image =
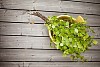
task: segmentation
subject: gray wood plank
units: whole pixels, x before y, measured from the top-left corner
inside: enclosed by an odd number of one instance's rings
[[[43,24],[28,24],[14,23],[0,23],[0,32],[1,30],[0,34],[3,35],[1,34],[6,35],[25,35],[38,36],[48,36],[48,31],[45,25]],[[97,33],[93,34],[90,33],[90,35],[94,35],[96,39],[97,38],[100,38],[100,30],[99,32],[100,28],[100,27],[90,27]]]
[[[21,62],[0,62],[0,67],[19,67],[24,64]]]
[[[27,49],[0,49],[0,61],[73,61],[69,59],[71,58],[67,57],[62,57],[62,52],[58,50],[37,50],[29,49],[31,50]],[[100,61],[100,51],[92,51],[94,50],[90,51],[89,50],[82,54],[82,55],[86,56],[84,57],[88,59],[88,61]]]
[[[0,9],[0,21],[10,21],[15,22],[13,21],[20,22],[29,22],[29,15],[30,17],[29,13],[28,15],[26,11],[22,11],[14,10],[13,11],[9,10],[4,10]]]
[[[73,2],[71,3],[67,1],[65,2],[64,0],[61,4],[61,11],[64,12],[68,12],[66,11],[71,12],[81,13],[90,14],[98,14],[99,15],[100,10],[99,6],[100,8],[100,4],[95,4],[87,3]],[[67,8],[67,6],[68,6],[68,7]]]
[[[21,9],[26,9],[24,8],[29,9],[33,9],[33,2],[36,0],[0,0],[1,6],[0,4],[0,8],[13,8],[18,9],[16,8]]]
[[[99,12],[100,14],[100,7],[99,9],[100,5],[100,4],[94,4],[88,3],[78,2],[66,1],[52,0],[54,1],[50,0],[49,1],[47,0],[29,0],[31,1],[23,0],[25,1],[21,0],[14,0],[16,1],[8,0],[2,0],[1,2],[3,6],[1,6],[1,7],[13,9],[22,9],[35,10],[33,9],[39,10],[54,11],[68,12],[79,13],[93,14],[97,14],[100,15]]]
[[[0,32],[1,30],[0,34],[9,35],[26,35],[39,36],[48,36],[48,34],[46,26],[45,26],[42,24],[27,24],[13,23],[1,23],[0,26]]]
[[[26,48],[38,49],[57,49],[53,47],[51,48],[50,45],[50,38],[48,37],[28,37],[14,36],[0,36],[0,48],[24,48],[28,49]],[[98,44],[89,48],[90,49],[100,49],[100,39],[94,39],[98,41]],[[54,46],[54,44],[51,45]]]
[[[43,23],[45,22],[38,17],[30,15],[27,13],[31,13],[33,12],[28,12],[16,10],[7,10],[7,11],[3,9],[1,10],[0,11],[0,21],[4,21],[15,22],[30,22],[39,23]],[[68,12],[68,15],[70,15],[76,18],[78,15],[80,15],[85,18],[87,18],[88,25],[93,26],[100,26],[100,16],[88,15],[76,14],[69,14]],[[57,16],[62,14],[66,14],[65,13],[61,13],[49,12],[39,12],[42,14],[47,17],[50,16],[56,15]]]
[[[52,11],[56,11],[67,12],[79,13],[92,14],[98,14],[99,16],[100,8],[99,10],[100,4],[94,4],[88,3],[76,2],[66,1],[56,2],[56,4],[55,6],[55,2],[52,1],[48,2],[45,2],[37,0],[34,4],[35,4],[35,9],[40,10]],[[51,5],[52,2],[54,3],[52,4]],[[44,6],[44,4],[45,4],[45,5]],[[58,7],[58,5],[59,5],[59,6]],[[84,9],[83,10],[83,8],[84,8]]]
[[[86,67],[84,66],[89,67],[99,67],[100,66],[100,62],[83,62],[85,63],[79,62],[0,62],[0,67],[24,67],[22,66],[27,67]]]

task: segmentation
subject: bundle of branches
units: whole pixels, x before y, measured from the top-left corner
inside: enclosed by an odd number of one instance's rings
[[[97,41],[93,39],[93,36],[90,36],[88,32],[94,33],[94,32],[90,27],[86,25],[87,22],[80,16],[79,15],[76,19],[71,16],[67,15],[63,15],[48,17],[48,18],[44,16],[38,12],[33,12],[33,14],[31,14],[39,17],[45,21],[46,22],[45,24],[48,29],[49,35],[51,40],[55,45],[56,49],[58,49],[62,51],[63,52],[63,56],[71,55],[70,56],[70,58],[74,60],[79,60],[86,61],[86,58],[85,60],[84,56],[81,55],[81,53],[85,52],[87,49],[93,45],[96,45],[97,43]]]

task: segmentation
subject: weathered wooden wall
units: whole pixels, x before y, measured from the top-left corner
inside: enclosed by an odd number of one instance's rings
[[[0,0],[0,67],[100,67],[100,0]],[[54,48],[50,48],[50,39],[48,35],[48,32],[45,26],[44,25],[44,21],[37,17],[30,15],[33,11],[38,11],[44,15],[46,16],[50,16],[64,14],[66,13],[72,16],[76,17],[79,15],[83,16],[84,18],[88,18],[87,21],[88,21],[88,25],[95,30],[96,34],[94,35],[96,40],[98,41],[98,45],[93,47],[89,48],[89,50],[82,54],[88,59],[89,62],[83,62],[85,63],[73,61],[68,57],[66,58],[62,57],[62,52],[59,51]],[[34,24],[29,24],[32,22],[34,22]],[[53,43],[52,45],[54,45]]]

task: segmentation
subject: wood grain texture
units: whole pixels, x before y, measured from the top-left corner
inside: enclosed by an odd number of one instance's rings
[[[3,8],[18,9],[23,9],[34,10],[34,9],[38,10],[53,11],[68,12],[79,13],[92,14],[96,14],[100,15],[99,12],[100,14],[100,7],[99,9],[100,5],[100,4],[93,4],[89,3],[77,2],[67,1],[53,0],[54,1],[50,0],[49,1],[47,0],[28,0],[30,1],[24,0],[13,0],[15,1],[11,0],[2,0],[1,3],[1,5],[2,3],[1,8],[3,7]]]
[[[84,66],[91,67],[99,67],[100,66],[100,62],[83,62],[85,63],[79,62],[0,62],[0,66],[3,67],[86,67]]]
[[[62,52],[58,50],[39,50],[25,49],[0,49],[0,61],[74,61],[72,60],[68,57],[62,57]],[[91,50],[90,52],[89,50],[87,51],[81,55],[84,55],[86,59],[87,57],[88,61],[100,61],[100,51],[95,51]]]
[[[31,15],[28,14],[29,12],[31,14],[32,12],[33,11],[27,12],[29,11],[23,11],[19,10],[21,11],[17,10],[9,10],[1,9],[0,12],[0,21],[4,21],[15,22],[24,22],[28,23],[29,22],[39,23],[43,23],[45,22],[38,17]],[[68,15],[70,15],[76,18],[78,15],[80,15],[85,18],[87,18],[88,25],[93,26],[100,26],[100,21],[99,23],[100,19],[100,16],[89,15],[76,14],[72,14],[68,13]],[[65,13],[61,13],[51,12],[39,12],[42,14],[47,17],[50,16],[56,15],[57,16],[62,14],[66,14]]]
[[[80,2],[74,3],[73,1],[70,5],[70,2],[66,2],[68,1],[60,3],[62,4],[61,7],[62,11],[65,12],[69,11],[70,12],[82,13],[87,14],[98,14],[99,15],[100,10],[99,6],[100,8],[100,4],[96,5],[98,4],[94,5],[96,4],[92,4],[88,3],[89,4],[85,3],[78,3]],[[68,7],[67,8],[67,6],[68,6]]]
[[[51,48],[50,45],[50,38],[48,37],[32,37],[18,36],[0,36],[0,48],[24,48],[29,49],[27,48],[31,49],[56,49],[53,47]],[[98,42],[98,44],[89,48],[90,49],[100,49],[100,39],[96,39]],[[54,46],[54,44],[51,45]]]
[[[31,15],[27,14],[27,12],[26,11],[22,11],[14,10],[13,11],[9,10],[6,10],[2,9],[4,10],[0,9],[0,21],[10,21],[15,22],[13,21],[20,22],[29,22],[29,16]]]
[[[48,32],[46,28],[43,24],[27,24],[13,23],[1,23],[0,25],[0,29],[1,33],[0,34],[7,35],[26,35],[39,36],[47,36],[48,34]]]
[[[1,33],[0,34],[3,35],[1,34],[6,35],[25,35],[38,36],[48,36],[48,31],[45,25],[43,24],[28,24],[14,23],[1,23],[0,25],[0,29]],[[100,38],[100,31],[99,33],[100,27],[90,27],[97,33],[93,34],[89,33],[90,35],[94,35],[95,37],[96,38]]]

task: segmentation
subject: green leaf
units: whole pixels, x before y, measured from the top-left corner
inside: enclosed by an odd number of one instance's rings
[[[79,48],[83,48],[82,44],[79,42],[77,42],[78,49]]]
[[[73,30],[77,33],[78,33],[78,29],[76,28]]]
[[[72,42],[72,38],[69,38],[69,41]]]
[[[90,30],[93,34],[94,33],[96,32],[94,30],[90,28]]]
[[[63,46],[63,43],[60,43],[60,46]]]
[[[74,29],[70,29],[71,33],[73,34],[74,33]]]
[[[67,56],[64,52],[63,55],[63,57],[66,57]]]
[[[67,49],[66,51],[65,49],[64,54],[68,55],[69,53]]]
[[[55,25],[52,25],[52,28],[55,28]]]
[[[67,50],[67,48],[68,47],[64,46],[64,50]]]
[[[78,33],[79,38],[80,37],[83,37],[82,33]]]
[[[98,42],[95,40],[93,40],[93,44],[96,45]]]
[[[75,41],[73,44],[73,47],[77,47],[77,45]]]
[[[76,58],[74,57],[76,56],[72,55],[69,57],[73,60]]]
[[[66,22],[66,27],[70,28],[69,27],[69,22]]]
[[[60,45],[58,44],[60,44],[59,40],[60,41],[59,37],[57,37],[55,43],[56,44]]]
[[[82,38],[85,40],[90,36],[87,34]]]

